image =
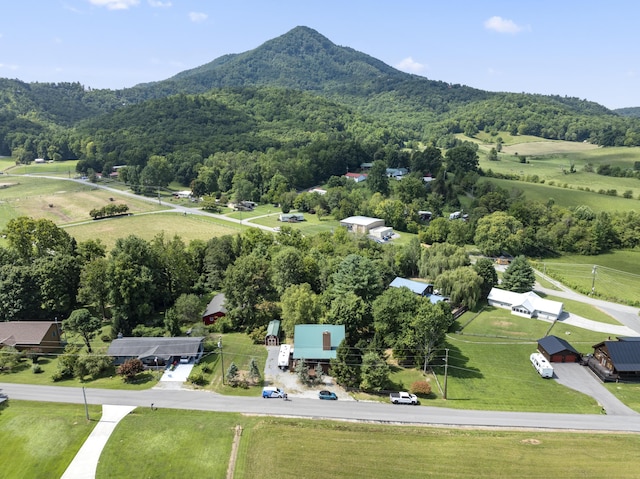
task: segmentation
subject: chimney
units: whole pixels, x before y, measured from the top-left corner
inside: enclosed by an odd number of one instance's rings
[[[324,331],[323,334],[322,341],[323,347],[323,351],[327,351],[331,350],[331,333],[328,331]]]

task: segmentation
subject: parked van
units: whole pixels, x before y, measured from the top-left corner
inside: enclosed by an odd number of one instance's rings
[[[532,364],[535,368],[542,378],[552,378],[554,373],[553,368],[546,358],[540,353],[537,352],[530,355],[530,359]]]
[[[264,387],[262,393],[262,397],[265,398],[281,398],[285,397],[285,395],[284,391],[278,388],[274,387]]]

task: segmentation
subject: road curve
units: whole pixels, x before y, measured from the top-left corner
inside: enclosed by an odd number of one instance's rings
[[[149,407],[153,403],[155,407],[162,408],[244,413],[244,414],[295,417],[403,424],[432,425],[456,427],[505,428],[547,430],[559,430],[625,432],[640,433],[640,417],[595,415],[462,410],[434,407],[416,406],[395,406],[378,402],[332,401],[295,398],[288,401],[269,399],[225,396],[205,391],[179,390],[159,390],[129,391],[86,388],[87,403]],[[83,396],[81,388],[0,383],[0,390],[12,399],[83,404]]]

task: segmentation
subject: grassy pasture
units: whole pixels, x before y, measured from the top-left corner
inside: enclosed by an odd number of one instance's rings
[[[84,405],[58,404],[10,400],[8,405],[0,407],[0,465],[1,463],[0,478],[30,478],[55,479],[60,478],[85,440],[94,428],[101,414],[101,406],[89,406],[89,416],[92,421],[86,421]]]
[[[584,294],[589,294],[594,284],[596,296],[601,298],[629,304],[638,304],[638,291],[640,291],[640,251],[627,250],[625,251],[616,251],[592,257],[570,255],[534,262],[533,266],[569,287]],[[595,282],[593,270],[596,265]]]
[[[556,205],[569,208],[584,205],[589,206],[594,212],[608,211],[613,212],[640,211],[640,202],[636,199],[627,199],[620,196],[611,196],[553,185],[508,180],[492,178],[487,178],[480,181],[489,181],[507,190],[515,189],[521,190],[529,201],[536,201],[545,204],[552,198]],[[620,188],[617,192],[621,193]]]
[[[90,221],[80,224],[66,227],[65,230],[78,241],[84,241],[90,239],[100,238],[108,249],[112,248],[117,239],[133,234],[147,240],[153,239],[157,234],[164,233],[167,238],[171,238],[175,235],[179,235],[186,244],[195,239],[207,241],[213,237],[236,234],[247,227],[209,217],[196,215],[183,215],[172,212],[159,212],[161,213],[139,215],[94,221]]]
[[[101,457],[96,478],[117,477],[151,477],[160,478],[183,477],[224,477],[230,457],[235,425],[243,427],[234,475],[236,479],[279,476],[313,478],[396,478],[403,475],[416,475],[416,470],[420,470],[430,477],[468,477],[483,478],[506,477],[539,477],[542,461],[546,472],[553,477],[562,475],[569,471],[579,472],[580,477],[601,477],[605,467],[611,477],[635,477],[637,472],[634,460],[640,443],[640,435],[577,433],[555,433],[524,431],[492,431],[367,424],[301,419],[249,417],[236,414],[138,408],[120,422],[110,439]],[[598,443],[598,454],[584,444],[588,441]],[[460,460],[460,451],[464,451],[464,461]]]

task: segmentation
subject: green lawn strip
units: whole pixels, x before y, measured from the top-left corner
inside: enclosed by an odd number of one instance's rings
[[[453,408],[466,409],[595,414],[601,411],[594,399],[565,387],[552,380],[545,380],[540,377],[530,363],[529,356],[536,348],[535,342],[527,342],[508,340],[488,342],[487,338],[483,339],[464,335],[452,334],[448,336],[449,359],[447,400],[422,401],[426,405],[439,405]],[[444,364],[440,358],[440,367],[434,360],[434,370],[442,386],[444,382]]]
[[[253,427],[249,435],[243,435],[235,479],[282,476],[324,479],[328,477],[394,479],[401,476],[438,478],[463,477],[484,478],[507,477],[531,478],[540,476],[541,466],[550,477],[559,477],[570,471],[583,477],[599,478],[604,470],[612,477],[637,477],[635,459],[640,443],[640,436],[599,434],[493,431],[376,425],[288,419],[264,419]],[[594,454],[593,449],[585,446],[585,442],[597,442],[599,454]]]
[[[621,323],[606,313],[594,306],[585,303],[551,295],[542,295],[546,299],[561,302],[563,303],[563,310],[591,320],[613,325],[621,325]]]
[[[10,399],[8,404],[0,409],[0,462],[1,466],[0,478],[37,478],[41,479],[61,477],[63,473],[97,423],[101,415],[101,406],[89,406],[89,414],[91,421],[86,420],[84,405],[21,401]]]
[[[607,300],[629,304],[638,304],[637,292],[640,288],[640,251],[630,250],[622,250],[591,257],[569,255],[533,263],[536,268],[573,289],[584,294],[590,293],[592,286],[595,286],[596,297]],[[594,282],[593,267],[596,266],[595,280]]]
[[[621,401],[626,405],[637,412],[640,412],[640,383],[622,383],[608,382],[603,385]]]
[[[225,381],[223,385],[222,377],[227,371],[232,362],[236,364],[241,373],[249,371],[249,365],[252,358],[255,358],[258,365],[259,371],[263,374],[267,356],[267,351],[263,344],[254,344],[247,335],[239,333],[230,333],[222,335],[222,358],[219,357],[218,350],[210,355],[215,358],[212,363],[213,370],[211,376],[211,381],[206,388],[211,389],[219,393],[227,395],[244,396],[259,396],[261,389],[261,383],[250,387],[232,387]],[[219,336],[214,335],[215,339]]]
[[[170,212],[144,215],[138,215],[98,221],[64,228],[66,231],[78,241],[84,241],[99,237],[108,249],[112,248],[118,238],[126,237],[133,232],[138,236],[148,241],[152,239],[158,234],[164,232],[166,238],[171,238],[175,235],[179,235],[186,244],[195,239],[206,241],[213,237],[236,234],[247,228],[241,225],[209,217],[196,215],[182,215]]]
[[[119,423],[102,453],[96,474],[96,478],[220,478],[225,477],[230,456],[235,426],[240,423],[250,427],[253,421],[236,414],[222,414],[185,410],[137,408]]]

